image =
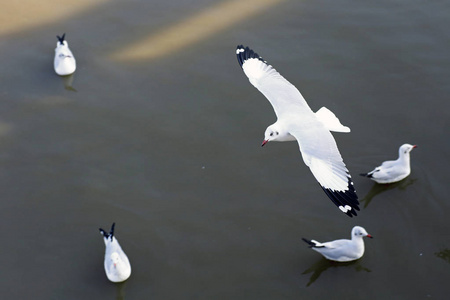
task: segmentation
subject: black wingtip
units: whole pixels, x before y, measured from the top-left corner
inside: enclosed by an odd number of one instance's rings
[[[109,235],[111,239],[111,242],[114,235],[115,222],[114,222],[111,227],[110,234]]]
[[[345,191],[334,191],[325,187],[321,186],[324,191],[327,195],[338,208],[343,212],[350,217],[357,216],[356,210],[358,211],[360,210],[358,206],[359,204],[358,197],[357,195],[350,177],[348,179],[348,190],[344,192]]]
[[[58,36],[56,36],[58,40],[60,43],[60,44],[64,44],[63,43],[65,39],[65,32],[61,37],[57,35]]]
[[[101,228],[99,228],[100,233],[106,238],[110,237],[108,236],[110,235]]]
[[[236,53],[238,62],[241,67],[242,67],[245,61],[252,58],[258,59],[264,62],[265,62],[264,59],[251,49],[247,46],[248,47],[244,47],[243,45],[238,45],[236,48]]]
[[[109,233],[107,233],[104,229],[100,228],[99,229],[101,234],[106,238],[111,238],[111,242],[114,235],[114,233],[115,223],[112,224],[112,225]]]

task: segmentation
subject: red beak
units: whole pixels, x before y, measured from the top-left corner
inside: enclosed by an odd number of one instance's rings
[[[369,238],[373,238],[373,235],[372,237],[369,233],[367,236]]]
[[[261,145],[262,148],[268,141],[269,140],[264,140]]]
[[[418,146],[417,145],[413,145],[413,148],[417,148]]]

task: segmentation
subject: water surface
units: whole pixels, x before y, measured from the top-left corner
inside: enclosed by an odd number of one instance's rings
[[[450,290],[448,172],[450,158],[449,125],[450,64],[449,5],[446,1],[264,1],[267,8],[248,15],[209,34],[154,58],[136,56],[118,60],[116,54],[139,45],[162,33],[225,3],[216,1],[135,1],[104,1],[91,6],[78,7],[61,19],[51,15],[32,26],[20,23],[0,33],[0,52],[2,56],[0,118],[0,214],[2,253],[0,260],[2,298],[9,299],[332,299],[444,299]],[[273,143],[260,148],[265,128],[277,120],[268,101],[249,83],[235,59],[236,44],[248,44],[300,90],[314,111],[325,105],[353,130],[350,134],[333,134],[352,176],[361,201],[361,210],[355,219],[342,214],[324,194],[301,159],[296,143]],[[363,226],[376,238],[366,241],[366,253],[358,262],[334,265],[306,247],[301,236],[323,241],[349,237],[353,225]],[[108,282],[103,269],[104,246],[97,227],[108,227],[116,221],[116,235],[130,259],[133,271],[129,281],[119,285]],[[412,155],[412,175],[398,184],[380,186],[356,174],[368,171],[384,160],[395,158],[402,143],[418,144]],[[65,32],[79,68],[71,78],[59,78],[52,69],[56,35]],[[21,14],[31,18],[33,6],[24,6]],[[52,1],[40,1],[51,8]]]

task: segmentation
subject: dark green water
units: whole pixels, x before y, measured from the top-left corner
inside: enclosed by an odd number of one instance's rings
[[[108,58],[113,51],[212,5],[206,0],[170,2],[160,1],[113,1],[67,20],[0,37],[1,70],[0,75],[0,220],[1,228],[0,287],[2,299],[446,299],[450,291],[449,174],[450,150],[449,127],[450,63],[450,4],[446,1],[286,1],[203,40],[153,61],[118,62]],[[357,218],[349,218],[340,212],[324,194],[301,159],[296,143],[273,143],[260,148],[265,128],[276,120],[269,102],[249,83],[235,59],[235,46],[242,43],[253,48],[300,90],[314,111],[325,105],[353,130],[350,134],[333,134],[351,174],[361,201],[361,210]],[[364,226],[376,238],[366,241],[366,253],[357,263],[332,264],[305,246],[301,236],[323,241],[349,237],[353,225]],[[103,269],[104,244],[97,227],[108,227],[116,221],[116,235],[132,264],[132,275],[128,281],[119,285],[108,282]],[[419,145],[411,154],[412,175],[398,184],[380,186],[356,174],[370,170],[384,160],[394,159],[402,143]],[[71,79],[58,77],[53,70],[53,51],[57,35],[65,31],[79,68]]]

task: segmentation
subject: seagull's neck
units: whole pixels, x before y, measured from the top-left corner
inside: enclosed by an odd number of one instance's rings
[[[123,262],[120,258],[114,265],[116,270],[120,270],[123,264]]]
[[[401,164],[408,165],[409,165],[410,159],[409,151],[408,153],[399,152],[399,157],[397,161],[401,163]]]
[[[279,120],[278,121],[271,125],[269,126],[273,128],[271,129],[278,132],[278,135],[276,136],[277,137],[270,140],[272,141],[282,142],[289,141],[294,141],[296,140],[294,136],[292,136],[286,128],[288,127],[285,124]]]
[[[110,237],[105,237],[104,240],[106,246],[116,245],[118,243],[114,236],[112,238]]]
[[[357,236],[353,235],[352,237],[352,241],[353,245],[357,247],[358,249],[363,250],[364,248],[364,244],[363,237],[358,235]]]
[[[277,138],[272,141],[276,141],[281,142],[290,141],[294,141],[296,140],[294,136],[292,136],[289,132],[285,131],[280,131],[280,132]]]

